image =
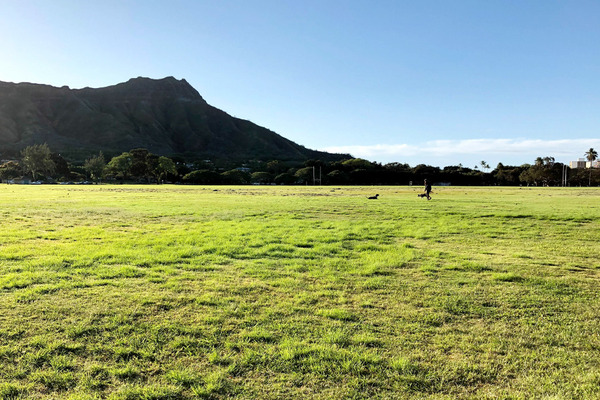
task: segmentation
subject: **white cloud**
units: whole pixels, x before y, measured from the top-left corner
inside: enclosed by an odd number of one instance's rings
[[[440,157],[448,160],[455,159],[457,163],[463,160],[492,158],[500,160],[504,158],[512,159],[519,158],[526,162],[532,162],[537,156],[551,156],[557,158],[576,159],[580,157],[591,147],[600,149],[600,138],[594,139],[575,139],[553,140],[525,139],[483,139],[443,140],[427,141],[417,145],[409,144],[383,144],[348,146],[334,146],[322,149],[329,152],[348,153],[357,157],[380,161],[384,160],[389,161],[393,159],[401,160],[407,158],[420,159],[425,163],[431,156]]]

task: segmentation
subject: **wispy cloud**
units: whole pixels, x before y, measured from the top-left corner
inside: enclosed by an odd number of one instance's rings
[[[427,141],[420,144],[379,144],[359,146],[332,146],[323,150],[338,153],[348,153],[354,156],[374,160],[388,160],[393,158],[418,157],[426,157],[432,155],[440,157],[463,156],[475,156],[480,158],[489,157],[500,158],[504,156],[513,158],[517,156],[525,157],[531,161],[538,156],[569,157],[583,157],[583,153],[591,147],[600,149],[600,138],[594,139],[567,139],[561,140],[517,139],[476,139],[454,140],[443,140]]]

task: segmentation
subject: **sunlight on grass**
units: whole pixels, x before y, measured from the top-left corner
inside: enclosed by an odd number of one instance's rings
[[[419,202],[412,187],[377,187],[378,201],[365,201],[374,188],[341,187],[40,186],[0,185],[3,218],[0,234],[0,399],[80,399],[413,398],[417,399],[534,398],[599,398],[600,394],[598,294],[600,193],[597,189],[501,188],[439,188],[432,202]]]

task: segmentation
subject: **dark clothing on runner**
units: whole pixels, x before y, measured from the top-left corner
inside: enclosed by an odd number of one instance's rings
[[[427,199],[429,200],[431,199],[430,194],[432,190],[431,185],[431,183],[430,185],[426,179],[425,182],[425,191]]]

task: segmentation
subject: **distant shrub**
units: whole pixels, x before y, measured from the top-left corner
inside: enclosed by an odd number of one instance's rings
[[[182,179],[185,183],[196,184],[217,184],[221,183],[221,175],[215,172],[207,170],[196,170],[184,175]]]

